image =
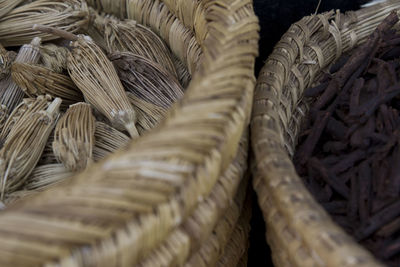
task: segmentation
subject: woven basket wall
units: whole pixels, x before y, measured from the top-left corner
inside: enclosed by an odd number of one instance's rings
[[[159,127],[98,164],[93,165],[80,174],[52,189],[21,201],[0,214],[0,266],[184,266],[222,265],[224,257],[235,249],[239,252],[235,264],[244,256],[247,246],[248,223],[250,216],[247,211],[240,217],[244,205],[249,205],[246,201],[248,175],[246,175],[248,142],[247,128],[250,118],[255,80],[253,70],[258,47],[258,21],[253,12],[252,1],[210,0],[129,0],[113,1],[88,1],[90,5],[123,18],[133,19],[151,28],[162,37],[174,53],[187,67],[192,76],[192,80],[183,99],[173,107],[164,123]],[[226,246],[231,238],[236,247]]]
[[[300,267],[313,266],[380,266],[371,254],[359,245],[338,226],[333,223],[327,214],[306,189],[297,174],[291,160],[296,144],[301,124],[308,111],[308,106],[301,100],[305,89],[317,84],[322,72],[344,53],[362,42],[391,11],[400,7],[400,1],[389,0],[385,3],[343,15],[333,12],[307,17],[294,24],[282,38],[268,59],[259,76],[256,88],[251,127],[252,146],[255,156],[253,185],[258,194],[258,198],[267,226],[267,240],[271,247],[275,266],[296,266]]]

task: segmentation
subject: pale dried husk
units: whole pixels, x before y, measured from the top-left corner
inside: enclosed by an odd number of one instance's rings
[[[20,63],[14,63],[12,67],[12,77],[14,81],[24,92],[24,93],[30,97],[34,97],[45,94],[48,94],[54,97],[58,97],[63,100],[62,107],[65,108],[75,103],[83,101],[83,95],[75,85],[69,76],[56,72],[51,69],[36,64]]]
[[[24,96],[24,92],[13,80],[11,75],[8,75],[5,79],[0,82],[4,86],[0,92],[0,104],[6,106],[10,112],[21,102]],[[30,44],[26,44],[21,47],[17,55],[13,64],[17,63],[37,63],[40,57],[39,48],[41,42],[40,38],[35,37]]]
[[[68,58],[68,71],[73,81],[83,93],[86,101],[91,104],[111,121],[114,127],[120,130],[127,130],[132,137],[137,137],[138,133],[136,127],[136,113],[129,101],[116,71],[113,65],[103,52],[100,47],[95,44],[88,36],[79,36],[76,41],[71,43],[73,49]]]
[[[11,69],[11,65],[14,60],[15,60],[16,54],[14,51],[7,51],[0,43],[0,80],[4,79],[6,77],[10,74]]]
[[[41,37],[43,41],[52,40],[58,38],[57,36],[51,34],[32,30],[32,24],[39,24],[54,27],[72,32],[76,32],[87,25],[89,20],[89,13],[87,5],[85,1],[73,0],[65,0],[61,1],[53,0],[38,0],[18,7],[14,9],[5,16],[0,17],[0,42],[5,46],[15,46],[22,45],[29,42],[33,37]]]
[[[98,161],[104,158],[115,151],[124,147],[128,145],[131,140],[130,138],[121,132],[114,128],[102,122],[96,121],[95,138],[95,145],[93,149],[93,157],[94,161]]]
[[[121,80],[127,91],[130,92],[140,99],[160,107],[167,109],[174,103],[182,97],[185,92],[175,77],[166,71],[162,66],[143,57],[129,52],[124,52],[120,53],[116,52],[109,56],[115,66]]]
[[[0,18],[7,14],[8,13],[15,7],[19,4],[25,0],[0,0]]]
[[[96,14],[93,24],[88,31],[91,36],[93,36],[95,42],[105,45],[105,49],[110,53],[117,52],[130,52],[144,57],[159,64],[176,77],[178,77],[173,60],[172,54],[161,38],[148,28],[140,24],[133,20],[120,20],[108,15],[104,16]]]
[[[13,192],[20,188],[25,182],[36,165],[40,158],[52,129],[59,114],[59,107],[61,103],[61,99],[57,98],[52,102],[50,102],[50,96],[40,96],[29,106],[25,113],[21,115],[19,119],[9,133],[3,147],[0,151],[0,170],[1,192],[1,199],[4,199],[4,194]],[[43,107],[38,111],[32,112],[32,110],[36,110],[38,106]]]
[[[66,168],[71,171],[77,171],[85,169],[88,164],[92,161],[92,154],[94,143],[95,119],[92,113],[92,110],[90,105],[86,103],[76,103],[78,104],[71,105],[65,114],[61,117],[56,126],[54,133],[53,150],[59,162],[63,163]]]
[[[67,58],[69,50],[65,47],[63,46],[59,46],[49,43],[51,44],[42,45],[40,48],[40,52],[41,56],[40,63],[46,67],[58,73],[63,73],[67,68]]]
[[[130,101],[134,107],[137,113],[137,121],[138,131],[140,135],[144,134],[147,131],[155,127],[163,120],[166,115],[167,110],[166,110],[151,103],[145,101],[139,98],[133,94],[129,92],[127,92],[128,97]]]
[[[50,186],[52,186],[74,175],[74,172],[70,171],[61,163],[49,164],[37,166],[32,172],[29,177],[24,188],[28,190],[42,190],[46,189]]]

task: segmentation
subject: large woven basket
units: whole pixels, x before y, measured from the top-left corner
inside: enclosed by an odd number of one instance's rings
[[[258,21],[254,14],[251,0],[232,1],[228,0],[135,0],[109,1],[87,1],[99,10],[134,20],[150,27],[164,39],[174,53],[187,67],[192,76],[192,80],[183,99],[172,108],[162,125],[115,154],[67,181],[47,191],[20,201],[0,214],[0,266],[184,266],[206,266],[224,263],[224,257],[235,249],[240,252],[235,260],[236,265],[247,248],[248,212],[240,216],[245,200],[247,185],[247,158],[248,136],[246,129],[249,122],[255,81],[253,68],[258,46]],[[235,248],[226,245],[231,238],[235,241]]]
[[[359,245],[338,226],[334,224],[328,215],[309,193],[298,176],[291,161],[303,119],[307,116],[308,108],[302,97],[304,90],[317,83],[323,72],[327,68],[346,51],[361,43],[392,10],[400,7],[400,0],[389,0],[382,4],[343,15],[333,12],[307,17],[293,24],[277,45],[268,59],[259,76],[256,88],[251,127],[252,147],[255,155],[254,184],[267,226],[267,240],[271,246],[274,263],[278,266],[341,266],[376,266],[380,264],[372,255]]]

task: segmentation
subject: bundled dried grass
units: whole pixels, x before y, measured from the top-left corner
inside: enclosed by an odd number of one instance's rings
[[[8,118],[8,110],[6,106],[2,105],[0,105],[0,132],[2,128],[3,129],[4,126]]]
[[[35,23],[59,28],[71,32],[75,32],[87,26],[89,19],[89,12],[85,1],[75,0],[66,0],[62,1],[52,0],[37,0],[14,9],[5,16],[0,17],[0,42],[5,46],[16,46],[24,44],[28,42],[35,37],[40,37],[45,41],[58,38],[57,36],[43,32],[33,31],[31,26]]]
[[[9,12],[15,7],[19,4],[25,0],[0,0],[0,18],[7,14]]]
[[[83,170],[92,160],[92,152],[94,144],[95,120],[90,105],[86,103],[78,103],[71,106],[58,122],[54,132],[53,151],[57,158],[68,170],[75,171]]]
[[[58,97],[62,99],[62,108],[67,108],[68,106],[78,102],[83,101],[83,95],[75,85],[69,76],[55,72],[48,68],[36,64],[20,63],[14,63],[12,67],[12,77],[15,83],[23,90],[25,94],[31,97],[35,97],[44,94],[48,94],[54,97]]]
[[[5,208],[13,204],[19,200],[38,193],[37,191],[22,189],[24,190],[21,190],[15,191],[6,195],[5,194],[4,201],[5,202],[0,201],[0,207],[2,202],[3,203],[4,203],[4,207],[2,208]]]
[[[93,37],[96,42],[105,45],[105,49],[110,53],[119,51],[122,52],[130,52],[144,57],[159,64],[176,77],[178,76],[173,60],[172,54],[161,38],[148,28],[140,24],[133,20],[127,20],[121,21],[109,15],[103,16],[96,14],[93,22],[93,26],[88,28],[89,35]]]
[[[77,36],[71,33],[57,29],[46,27],[42,25],[34,25],[34,29],[55,34],[71,41],[72,51],[69,55],[67,65],[70,76],[74,82],[83,93],[86,101],[91,104],[99,111],[108,118],[115,127],[119,129],[126,129],[133,138],[139,135],[135,125],[136,121],[136,113],[129,101],[116,71],[113,65],[103,52],[100,47],[96,45],[90,37],[82,35]]]
[[[114,128],[102,122],[96,121],[95,138],[95,145],[93,151],[93,157],[94,161],[98,161],[104,158],[108,155],[114,152],[119,149],[125,147],[129,143],[131,139],[127,136],[121,132]]]
[[[23,90],[12,80],[12,76],[8,75],[5,79],[0,82],[4,86],[0,92],[0,104],[6,106],[10,112],[21,102],[24,96]],[[39,47],[41,42],[40,38],[35,37],[30,44],[26,44],[21,47],[17,55],[13,64],[17,62],[22,63],[37,63],[40,57],[39,51]]]
[[[58,73],[62,73],[63,71],[67,69],[67,60],[68,52],[69,52],[67,48],[62,46],[58,46],[54,44],[47,44],[40,47],[40,51],[41,57],[40,63],[44,65],[46,67]]]
[[[53,151],[54,132],[54,128],[53,130],[49,136],[42,154],[40,159],[37,165],[39,166],[53,164],[60,164],[58,161],[58,160]]]
[[[65,168],[64,164],[57,163],[55,164],[48,164],[35,167],[31,174],[26,182],[25,189],[30,190],[41,190],[46,189],[50,186],[54,185],[74,175],[74,173]]]
[[[122,18],[126,17],[127,12],[126,11],[127,1],[125,0],[113,0],[109,1],[99,0],[87,0],[88,4],[92,7],[93,7],[97,10],[105,10],[109,13],[117,16],[118,17]]]
[[[139,134],[141,135],[145,132],[157,126],[163,119],[166,115],[166,110],[153,104],[147,102],[138,98],[138,97],[131,93],[127,92],[128,97],[130,101],[134,107],[137,113],[137,122]]]
[[[173,59],[174,64],[177,72],[177,76],[181,85],[183,88],[187,88],[191,80],[191,76],[187,68],[183,62],[177,57],[174,54]]]
[[[19,119],[9,133],[3,147],[0,151],[0,170],[1,192],[1,199],[3,199],[5,193],[13,192],[23,185],[36,165],[39,160],[55,122],[59,114],[59,109],[62,99],[56,98],[53,102],[49,102],[51,96],[40,96],[29,106],[25,113],[21,115]],[[33,111],[38,109],[39,106],[40,111]]]
[[[6,77],[10,74],[11,66],[12,62],[15,60],[16,54],[14,51],[7,51],[0,43],[0,80],[1,80]]]
[[[120,53],[116,52],[109,56],[117,70],[120,78],[127,91],[130,92],[140,99],[166,109],[170,107],[174,103],[183,96],[184,90],[174,76],[169,73],[161,66],[141,56],[133,54],[129,52],[124,52]]]

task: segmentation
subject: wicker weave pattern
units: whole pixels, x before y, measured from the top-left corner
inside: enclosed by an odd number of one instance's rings
[[[256,88],[252,122],[252,145],[256,158],[256,167],[254,183],[267,225],[267,239],[273,249],[273,260],[277,266],[378,266],[372,255],[358,245],[342,230],[334,224],[322,208],[317,204],[303,185],[296,173],[291,160],[302,120],[307,113],[307,104],[302,101],[303,91],[317,81],[323,70],[327,67],[344,52],[365,40],[383,18],[392,10],[400,7],[400,2],[392,0],[380,5],[343,16],[332,12],[316,16],[307,17],[294,24],[282,38],[269,58],[260,74]]]
[[[132,266],[160,245],[170,233],[174,234],[168,246],[179,254],[185,254],[185,246],[173,248],[178,240],[180,245],[188,241],[182,232],[172,232],[192,214],[198,204],[210,194],[220,176],[228,167],[237,152],[240,138],[249,120],[254,85],[253,66],[257,54],[258,24],[249,0],[245,7],[229,0],[211,1],[204,12],[208,33],[202,47],[203,58],[195,73],[184,98],[175,106],[162,126],[113,155],[59,186],[17,204],[0,215],[0,266],[29,266],[58,264],[65,266]],[[142,15],[164,23],[164,27],[173,27],[181,23],[172,17],[166,22],[159,13],[154,14],[142,9]],[[167,38],[161,33],[171,31],[164,28],[157,32],[170,41],[185,39],[179,34]],[[187,51],[175,45],[175,52]],[[188,55],[189,64],[196,65]],[[128,14],[132,7],[127,5]]]

